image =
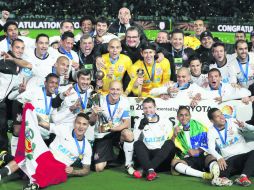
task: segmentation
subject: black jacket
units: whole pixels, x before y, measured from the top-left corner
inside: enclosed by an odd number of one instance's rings
[[[109,27],[108,32],[111,33],[116,34],[114,35],[118,36],[118,33],[126,33],[126,29],[127,30],[125,26],[125,25],[120,23],[119,19],[118,19],[112,23]],[[147,38],[142,27],[134,22],[135,21],[130,21],[130,26],[134,26],[138,28],[139,29],[141,34],[141,38],[148,40],[147,39]]]
[[[202,74],[207,74],[209,70],[209,65],[214,63],[214,59],[212,53],[212,49],[208,49],[204,47],[201,45],[196,51],[197,56],[199,57],[202,64]]]

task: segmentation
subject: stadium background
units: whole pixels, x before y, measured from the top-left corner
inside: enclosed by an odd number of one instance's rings
[[[162,29],[170,30],[176,25],[186,30],[186,33],[190,33],[193,20],[198,19],[203,19],[213,33],[215,37],[219,37],[223,41],[227,43],[233,43],[234,39],[234,32],[222,32],[218,31],[218,25],[240,26],[247,32],[251,32],[254,24],[254,1],[248,0],[241,0],[237,1],[231,0],[194,0],[190,1],[184,0],[131,0],[127,1],[121,0],[74,0],[64,1],[42,0],[14,0],[10,1],[0,1],[0,10],[7,9],[11,12],[11,20],[35,22],[48,21],[48,22],[61,21],[67,19],[78,22],[82,15],[90,14],[96,17],[101,15],[106,16],[112,21],[117,18],[118,9],[123,6],[127,7],[132,11],[133,20],[142,22],[144,26],[150,26],[149,23],[156,23],[157,28],[149,29],[145,27],[145,31],[149,39],[153,40],[156,36],[158,31],[158,23],[165,22],[166,26]],[[208,182],[197,178],[182,176],[172,176],[167,173],[161,173],[159,179],[152,182],[147,182],[143,179],[137,180],[125,174],[123,168],[114,168],[100,173],[96,173],[92,172],[89,176],[83,177],[77,177],[69,178],[67,183],[45,188],[51,190],[57,189],[58,190],[79,190],[83,189],[90,190],[113,190],[117,189],[126,190],[146,190],[150,189],[167,190],[175,189],[192,190],[217,189],[216,187],[212,187]],[[13,190],[20,189],[25,182],[19,179],[16,174],[0,182],[0,190]],[[29,32],[29,36],[34,38],[37,34],[42,32],[51,36],[60,34],[58,29],[36,29],[28,28]],[[230,187],[225,187],[222,189],[239,189],[238,185]],[[75,33],[80,32],[76,28]],[[249,34],[246,38],[249,39]],[[253,185],[248,188],[253,188]]]

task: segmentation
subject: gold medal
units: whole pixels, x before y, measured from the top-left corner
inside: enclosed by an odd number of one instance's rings
[[[81,160],[83,159],[83,155],[81,153],[79,156],[80,161]]]

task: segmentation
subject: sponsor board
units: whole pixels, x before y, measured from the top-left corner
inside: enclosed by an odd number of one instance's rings
[[[220,109],[226,117],[231,117],[239,119],[241,121],[246,121],[251,119],[252,113],[252,104],[245,105],[239,100],[229,101],[218,105],[215,101],[211,100],[203,100],[199,102],[198,106],[193,108],[189,106],[189,99],[182,100],[184,99],[175,99],[163,100],[155,97],[156,103],[156,107],[157,111],[156,111],[158,115],[172,126],[174,126],[178,122],[176,117],[179,106],[188,106],[191,112],[192,118],[197,120],[209,127],[211,124],[207,116],[207,112],[212,108],[216,107]],[[132,124],[132,128],[134,127],[138,127],[140,121],[143,117],[143,113],[142,102],[137,98],[128,98],[130,103],[130,112]]]

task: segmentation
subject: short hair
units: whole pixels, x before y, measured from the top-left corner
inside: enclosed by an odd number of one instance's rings
[[[45,81],[48,82],[50,78],[55,78],[59,79],[59,76],[54,73],[50,73],[45,77]]]
[[[64,40],[68,38],[74,38],[74,34],[71,32],[67,31],[63,33],[61,37],[61,40]]]
[[[215,42],[212,46],[212,52],[214,49],[215,48],[220,46],[224,48],[225,51],[225,44],[221,42]]]
[[[77,78],[78,78],[82,75],[89,76],[89,74],[91,78],[91,72],[88,70],[82,69],[80,70],[79,70],[77,74]]]
[[[10,25],[15,25],[18,29],[18,24],[14,21],[8,21],[4,24],[3,28],[4,32],[7,32],[8,28]]]
[[[189,77],[190,76],[191,76],[190,70],[186,67],[181,67],[181,68],[177,70],[177,74],[178,76],[179,72],[185,71]]]
[[[177,117],[178,116],[181,110],[187,110],[190,115],[190,109],[186,106],[179,106],[177,113]]]
[[[93,38],[88,34],[83,34],[80,38],[80,43],[83,39],[84,40],[91,38],[93,43],[94,43],[93,40]]]
[[[169,32],[166,30],[160,30],[157,35],[160,33],[165,33],[167,35],[167,39],[170,39]]]
[[[149,97],[147,97],[147,98],[143,100],[142,105],[144,105],[146,103],[153,103],[154,106],[156,106],[155,100],[153,98]]]
[[[11,48],[12,47],[14,46],[16,42],[20,42],[23,43],[25,42],[21,39],[17,38],[18,39],[13,40],[11,44]]]
[[[171,36],[172,36],[177,33],[181,33],[183,36],[184,38],[184,34],[183,30],[177,28],[175,29],[171,32]]]
[[[213,120],[213,113],[219,110],[218,108],[212,108],[208,111],[207,115],[209,119],[209,120]]]
[[[127,29],[125,34],[127,34],[127,32],[132,31],[137,31],[138,33],[139,38],[141,36],[141,32],[139,28],[135,26],[132,26]]]
[[[102,23],[106,23],[107,25],[108,26],[109,26],[109,22],[107,18],[103,16],[99,17],[96,21],[96,24],[100,23],[98,22]]]
[[[118,38],[113,38],[107,43],[109,44],[116,41],[117,42],[121,43],[120,39]]]
[[[234,34],[236,35],[238,33],[244,34],[244,38],[246,35],[246,33],[244,31],[240,30],[239,30]]]
[[[213,68],[209,70],[208,73],[208,77],[210,73],[214,72],[218,72],[220,77],[221,75],[221,74],[220,70],[216,68]]]
[[[89,116],[85,113],[82,112],[78,113],[75,119],[75,122],[78,117],[82,117],[86,119],[88,122],[89,120]]]
[[[49,41],[49,36],[47,34],[41,33],[42,34],[38,34],[36,37],[35,43],[36,41],[36,44],[39,40],[39,38],[44,37],[46,37]]]
[[[84,16],[80,19],[79,24],[81,26],[83,22],[83,21],[88,20],[90,20],[92,23],[93,26],[96,22],[95,23],[95,18],[93,16],[89,15],[86,15]]]
[[[236,50],[237,48],[239,43],[246,43],[248,45],[247,41],[245,40],[239,39],[241,40],[238,40],[236,41],[234,46],[235,48]]]
[[[71,23],[74,28],[74,26],[73,22],[69,21],[71,20],[65,20],[60,23],[60,28],[62,28],[65,23]]]
[[[190,56],[189,61],[189,63],[190,65],[192,61],[197,60],[202,64],[201,60],[200,59],[197,55],[192,55],[194,56]]]

